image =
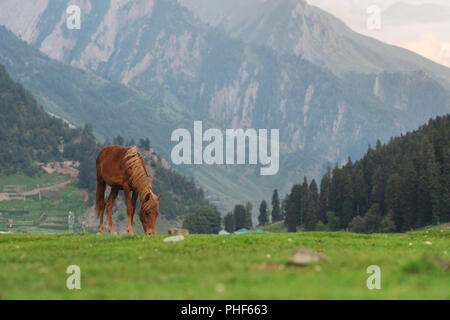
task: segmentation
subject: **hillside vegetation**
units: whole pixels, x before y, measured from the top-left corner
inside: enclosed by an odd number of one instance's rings
[[[322,179],[320,186],[313,179],[309,185],[305,177],[303,184],[296,184],[283,202],[284,211],[289,230],[293,231],[298,227],[308,230],[323,230],[327,225],[330,230],[349,229],[358,232],[395,232],[411,230],[432,224],[444,223],[450,221],[450,114],[430,121],[417,130],[393,139],[384,146],[379,141],[373,150],[370,146],[366,155],[360,160],[354,163],[350,160],[341,168],[329,169]]]
[[[19,186],[23,191],[59,183],[72,178],[70,176],[58,174],[48,174],[41,169],[41,163],[69,160],[79,162],[77,181],[53,193],[43,194],[41,201],[37,195],[25,196],[25,200],[0,201],[0,229],[5,230],[9,219],[13,218],[16,232],[58,232],[67,231],[67,215],[70,210],[78,217],[92,204],[96,183],[96,158],[99,151],[108,142],[100,143],[96,140],[92,125],[86,125],[83,129],[73,128],[62,120],[49,115],[37,103],[30,92],[24,89],[21,84],[13,81],[2,65],[0,67],[0,192],[4,191],[5,186],[14,185]],[[155,152],[141,149],[149,168],[155,192],[163,195],[160,206],[161,213],[165,220],[174,220],[195,212],[202,207],[211,205],[205,198],[202,190],[196,186],[193,180],[189,180],[163,163],[163,158]],[[87,201],[80,191],[87,190]],[[76,230],[82,230],[79,224]],[[149,140],[146,147],[150,149]]]
[[[70,143],[79,135],[80,131],[72,129],[61,120],[49,116],[42,108],[38,106],[32,95],[22,87],[19,83],[13,82],[6,71],[4,66],[0,64],[0,174],[4,174],[9,175],[17,172],[22,171],[29,175],[37,174],[37,167],[35,161],[41,162],[63,160],[63,154],[62,150],[64,143]]]

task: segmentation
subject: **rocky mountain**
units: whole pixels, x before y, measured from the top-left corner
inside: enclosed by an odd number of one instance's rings
[[[156,149],[167,158],[173,145],[170,140],[171,129],[178,126],[192,130],[193,120],[204,120],[204,127],[280,129],[280,172],[274,177],[260,177],[258,166],[187,166],[178,168],[198,180],[210,198],[227,210],[237,202],[251,200],[255,203],[269,196],[275,185],[284,193],[303,176],[317,177],[329,162],[345,162],[348,155],[358,159],[379,137],[382,141],[418,126],[430,117],[450,111],[448,94],[437,78],[446,79],[448,70],[421,57],[355,34],[337,19],[301,1],[285,1],[261,2],[265,9],[253,8],[255,16],[247,19],[268,23],[261,29],[242,25],[242,30],[248,30],[247,38],[243,39],[244,31],[234,37],[197,19],[194,14],[174,0],[108,1],[24,1],[25,10],[15,9],[10,0],[3,0],[0,8],[9,10],[9,15],[0,15],[0,22],[45,54],[68,65],[79,68],[102,84],[101,88],[84,89],[78,92],[103,99],[110,96],[122,102],[121,107],[115,106],[113,117],[108,109],[112,104],[95,104],[72,115],[69,106],[60,103],[53,109],[68,118],[86,117],[103,131],[128,130],[126,135],[131,136],[138,131],[156,141]],[[22,55],[4,50],[0,57],[15,75],[22,67],[24,83],[31,76],[47,79],[46,66],[33,73],[26,69],[27,58],[18,63]],[[82,14],[81,30],[66,29],[66,7],[70,4],[79,4]],[[290,24],[291,19],[296,22],[291,28],[298,31],[300,25],[307,26],[300,41],[295,34],[279,37]],[[145,103],[147,96],[162,101],[159,108]],[[62,86],[70,86],[71,76],[63,77],[59,71]],[[378,75],[361,75],[361,71],[378,71],[390,70]],[[44,81],[36,91],[44,92],[50,84]],[[299,52],[281,49],[289,45],[297,45]],[[256,41],[264,34],[275,42]],[[127,94],[134,99],[139,99],[137,104],[123,97]],[[120,88],[125,93],[116,95],[114,88]],[[263,19],[258,13],[274,13]],[[424,72],[414,72],[419,66],[424,66]],[[334,73],[322,67],[326,62]],[[350,70],[359,71],[351,74],[341,72]],[[330,53],[327,57],[318,53]]]
[[[160,133],[169,134],[177,125],[177,119],[183,119],[183,112],[174,110],[169,104],[165,104],[162,100],[138,90],[119,83],[112,82],[95,75],[91,72],[75,68],[50,58],[31,45],[18,38],[4,27],[0,26],[0,63],[4,64],[13,79],[22,83],[34,96],[47,112],[64,119],[76,126],[82,126],[86,123],[95,124],[96,132],[99,137],[104,138],[120,134],[126,137],[139,138],[145,136],[152,136],[152,144],[159,147],[166,142]],[[123,114],[127,115],[127,126],[122,121]],[[151,116],[142,117],[143,113]]]
[[[321,66],[328,68],[338,75],[347,72],[369,73],[390,72],[409,72],[421,70],[443,83],[450,89],[450,69],[422,57],[410,51],[397,47],[385,44],[377,40],[356,33],[335,17],[317,7],[310,5],[304,0],[249,0],[245,1],[233,0],[228,1],[214,0],[178,0],[182,5],[192,10],[199,18],[213,26],[219,27],[233,37],[238,38],[245,42],[268,46],[280,53],[294,54]],[[395,15],[420,21],[420,7],[414,7],[415,11],[405,4],[398,4],[383,12],[383,19],[392,19]],[[444,17],[449,8],[435,6],[434,11],[442,10],[436,19]]]

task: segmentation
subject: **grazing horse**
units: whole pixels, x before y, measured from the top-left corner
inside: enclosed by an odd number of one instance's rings
[[[97,158],[96,164],[97,180],[95,208],[100,221],[98,232],[100,235],[103,230],[103,224],[104,210],[106,205],[108,220],[108,230],[111,234],[115,234],[112,222],[112,210],[114,202],[120,189],[124,191],[127,210],[128,222],[128,233],[133,235],[133,217],[135,212],[138,195],[141,205],[140,218],[145,234],[155,234],[155,225],[158,214],[159,201],[162,195],[156,196],[152,191],[152,186],[142,157],[135,146],[126,148],[121,146],[107,146],[101,150]],[[107,184],[111,187],[111,192],[106,203],[104,196]]]

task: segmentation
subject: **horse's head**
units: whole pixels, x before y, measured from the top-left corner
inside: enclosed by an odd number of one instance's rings
[[[157,198],[153,193],[149,193],[145,198],[144,203],[141,204],[140,217],[141,222],[143,226],[144,232],[147,235],[152,234],[156,234],[155,228],[156,222],[157,217],[159,212],[159,202],[162,196],[160,194]]]

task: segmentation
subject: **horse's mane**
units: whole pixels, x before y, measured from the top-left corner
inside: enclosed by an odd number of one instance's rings
[[[153,201],[145,201],[148,194],[152,200],[156,199],[152,191],[152,186],[147,172],[145,166],[144,162],[136,147],[134,146],[128,149],[124,157],[124,164],[129,176],[129,182],[131,186],[134,190],[138,192],[141,204],[144,209],[151,209]]]

